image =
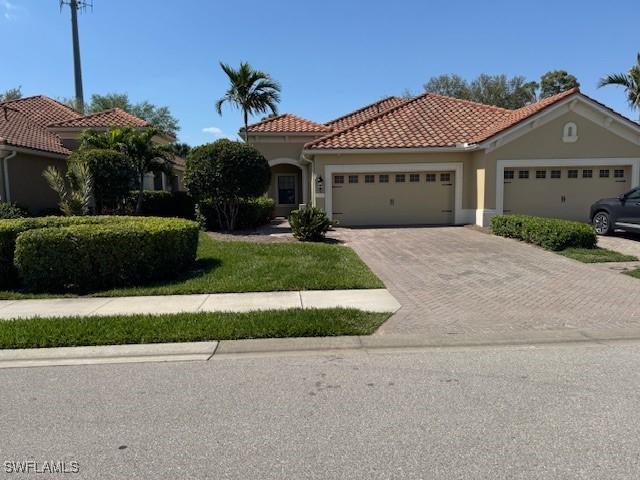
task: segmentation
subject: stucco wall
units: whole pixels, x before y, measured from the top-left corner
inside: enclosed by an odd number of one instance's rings
[[[54,166],[61,171],[66,170],[66,160],[56,159],[34,155],[18,153],[16,157],[9,160],[8,165],[11,201],[27,208],[34,214],[40,213],[42,210],[56,208],[59,200],[57,195],[49,186],[42,174],[49,165]]]

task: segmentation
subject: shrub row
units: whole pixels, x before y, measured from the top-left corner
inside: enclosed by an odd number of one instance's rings
[[[592,227],[585,223],[557,219],[537,217],[522,215],[498,215],[491,218],[491,227],[494,234],[505,237],[517,239],[540,246],[548,250],[559,251],[568,248],[595,248],[597,243],[597,237]]]
[[[258,198],[245,199],[241,200],[236,221],[236,228],[241,229],[249,229],[264,225],[269,223],[273,217],[274,213],[275,204],[274,200],[266,197],[256,197]],[[197,210],[197,218],[203,229],[208,230],[220,230],[221,224],[215,206],[212,200],[207,200],[198,203]]]
[[[141,215],[147,216],[168,217],[176,217],[190,219],[195,219],[195,203],[191,196],[186,192],[182,191],[173,192],[159,191],[151,191],[147,190],[143,192],[143,199]],[[134,214],[138,198],[138,191],[132,191],[126,199],[126,211]]]
[[[185,270],[195,261],[198,238],[198,224],[187,220],[140,217],[47,217],[43,218],[0,221],[0,281],[2,288],[15,287],[20,280],[27,289],[39,291],[58,291],[65,290],[86,291],[117,286],[133,285],[172,276]]]

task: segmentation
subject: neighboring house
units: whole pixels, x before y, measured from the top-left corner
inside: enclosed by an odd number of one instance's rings
[[[33,214],[57,208],[58,197],[48,185],[42,174],[48,166],[54,166],[62,170],[66,169],[67,160],[72,151],[78,148],[80,135],[85,129],[104,130],[114,126],[121,127],[147,128],[149,123],[118,108],[89,115],[82,115],[65,105],[45,96],[33,96],[0,104],[0,201],[9,201],[28,208]],[[170,180],[163,174],[149,174],[145,180],[145,189],[158,190],[180,189],[184,163],[178,158],[175,167],[176,178]],[[163,136],[156,140],[166,144],[173,141],[173,137]]]
[[[329,217],[345,225],[476,224],[486,226],[491,216],[501,213],[520,213],[587,221],[591,203],[601,198],[619,195],[640,183],[640,125],[574,89],[515,110],[509,110],[428,93],[412,99],[390,97],[323,125],[287,113],[249,126],[249,142],[263,153],[272,167],[273,177],[269,194],[276,202],[278,215],[285,215],[299,204],[311,204],[325,210]]]

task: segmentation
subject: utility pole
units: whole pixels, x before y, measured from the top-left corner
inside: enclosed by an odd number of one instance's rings
[[[81,64],[79,40],[78,27],[78,11],[84,11],[88,8],[93,8],[92,0],[60,0],[60,10],[65,5],[69,6],[71,14],[72,37],[73,47],[74,68],[75,88],[75,97],[76,107],[79,111],[84,112],[84,101]]]

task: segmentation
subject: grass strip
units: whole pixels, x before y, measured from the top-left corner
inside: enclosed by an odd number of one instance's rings
[[[614,251],[602,248],[587,249],[585,248],[570,248],[557,252],[561,255],[585,263],[625,262],[638,261],[637,257],[631,255],[627,255]]]

